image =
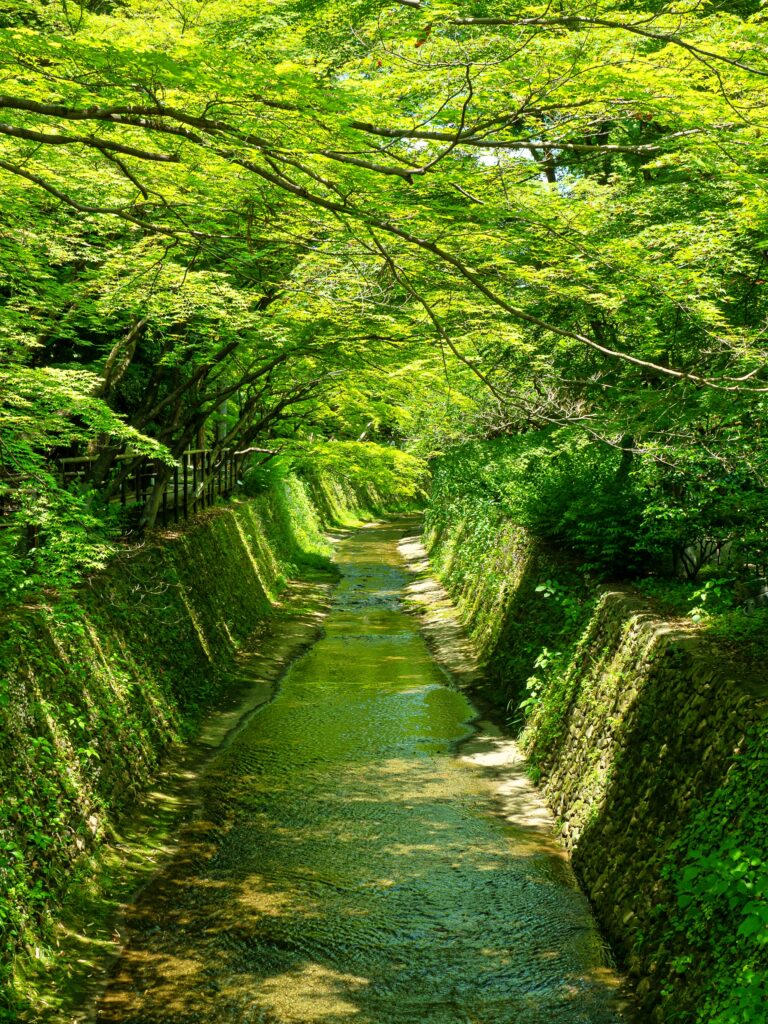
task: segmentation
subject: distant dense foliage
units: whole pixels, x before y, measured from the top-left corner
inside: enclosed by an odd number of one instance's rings
[[[520,449],[541,500],[540,527],[611,571],[636,571],[645,556],[692,577],[713,554],[759,568],[765,560],[768,261],[766,18],[758,2],[511,3],[494,0],[88,0],[6,0],[0,7],[0,500],[0,574],[4,593],[19,596],[38,583],[59,585],[102,561],[118,529],[110,500],[133,465],[155,463],[155,489],[135,516],[151,527],[174,462],[190,447],[295,452],[329,439],[403,445],[427,457],[467,438],[535,433]],[[89,471],[64,488],[55,460],[87,454]]]

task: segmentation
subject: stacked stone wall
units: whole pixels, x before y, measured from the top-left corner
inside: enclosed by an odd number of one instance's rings
[[[700,863],[711,816],[715,849],[738,850],[766,841],[754,836],[745,803],[746,776],[768,804],[768,774],[747,772],[744,765],[765,764],[767,689],[759,678],[747,677],[725,650],[718,648],[690,621],[665,622],[631,586],[606,589],[590,600],[574,591],[573,614],[564,618],[557,580],[569,580],[574,566],[508,523],[499,526],[494,544],[474,544],[467,524],[458,522],[427,539],[435,567],[463,610],[486,673],[480,691],[513,725],[525,722],[519,739],[552,809],[578,875],[619,962],[634,981],[644,1020],[663,1022],[740,1021],[749,1018],[706,1009],[728,1003],[718,990],[751,971],[750,948],[739,935],[740,912],[731,901],[732,923],[714,922],[708,938],[706,921],[719,907],[715,883],[708,905],[706,873],[698,883],[705,895],[688,903],[683,885],[691,866]],[[493,631],[476,628],[466,597],[473,592],[472,579],[501,620]],[[540,676],[524,717],[514,710],[526,693],[523,681]],[[697,906],[704,929],[684,926],[682,908]],[[715,924],[734,929],[730,966],[728,944],[715,937]],[[557,649],[547,670],[536,665],[543,647]],[[455,553],[471,550],[474,562]]]

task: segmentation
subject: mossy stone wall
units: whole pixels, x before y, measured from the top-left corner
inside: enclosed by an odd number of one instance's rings
[[[611,588],[594,599],[574,597],[574,614],[564,616],[556,581],[567,580],[574,567],[515,526],[500,519],[491,524],[454,521],[426,536],[434,564],[460,606],[482,662],[489,668],[483,693],[500,707],[511,700],[510,719],[524,694],[523,681],[539,672],[542,684],[528,710],[520,739],[551,806],[581,882],[620,961],[635,982],[643,1021],[731,1024],[764,1020],[767,924],[760,930],[767,886],[768,836],[755,825],[760,807],[768,806],[768,739],[765,686],[746,680],[724,651],[709,644],[692,624],[664,622],[628,588]],[[537,670],[537,657],[543,647],[557,648],[549,669]]]
[[[161,531],[116,557],[110,567],[84,584],[73,597],[19,610],[3,625],[0,646],[0,1019],[14,1020],[13,964],[17,955],[30,956],[49,939],[56,909],[75,873],[88,869],[88,853],[113,836],[116,821],[153,779],[166,750],[193,735],[201,718],[231,684],[233,659],[247,637],[273,613],[274,603],[287,578],[299,573],[301,563],[326,562],[330,550],[321,529],[370,517],[372,501],[382,496],[362,493],[343,479],[325,474],[279,477],[262,494],[202,513],[187,529]]]

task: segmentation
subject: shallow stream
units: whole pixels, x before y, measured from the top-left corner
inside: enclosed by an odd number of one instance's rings
[[[515,825],[502,811],[494,741],[475,736],[474,710],[462,694],[450,688],[401,602],[408,578],[397,550],[398,528],[392,525],[362,529],[338,545],[337,562],[343,575],[322,638],[289,669],[274,700],[260,709],[212,763],[202,783],[201,813],[185,830],[177,857],[143,896],[130,918],[130,941],[100,1007],[98,1021],[114,1024],[253,1022],[272,1024],[612,1024],[622,1021],[616,984],[587,904],[562,853],[541,825]]]

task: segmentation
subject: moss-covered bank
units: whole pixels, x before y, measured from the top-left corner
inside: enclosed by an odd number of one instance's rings
[[[552,807],[576,869],[620,960],[635,979],[645,1018],[652,1021],[709,1024],[757,1024],[768,1020],[768,734],[765,722],[767,687],[735,665],[690,622],[664,622],[630,589],[592,587],[573,562],[558,555],[505,517],[501,502],[464,484],[447,464],[437,466],[433,500],[426,519],[426,539],[436,569],[459,605],[486,673],[482,693],[522,731],[521,740]]]
[[[326,525],[349,525],[386,504],[386,496],[326,472],[307,476],[277,475],[255,497],[206,512],[184,531],[159,533],[118,556],[107,571],[93,578],[73,596],[23,610],[5,625],[0,658],[0,989],[0,1019],[16,1020],[29,961],[45,960],[61,902],[75,878],[81,881],[92,869],[92,854],[115,836],[116,824],[152,781],[167,750],[194,735],[203,714],[220,700],[232,681],[233,659],[244,643],[271,614],[284,583],[308,564],[327,564],[328,545],[321,532]]]

